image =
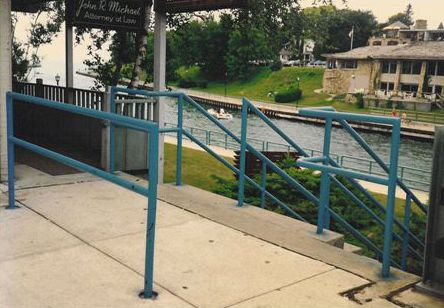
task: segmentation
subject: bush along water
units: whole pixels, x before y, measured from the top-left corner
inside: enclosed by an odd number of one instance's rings
[[[382,249],[383,245],[384,228],[364,210],[354,203],[348,195],[332,183],[330,198],[330,208],[365,236]],[[267,190],[310,223],[316,225],[318,213],[317,206],[305,199],[301,193],[292,188],[277,173],[269,173],[267,177]],[[303,170],[295,167],[295,160],[287,158],[279,165],[288,175],[300,183],[315,196],[319,196],[320,190],[320,175],[310,170]],[[229,180],[215,177],[218,183],[217,188],[212,192],[234,199],[238,199],[238,183],[236,179]],[[364,255],[377,259],[381,258],[366,247],[363,243],[356,239],[340,225],[332,220],[330,229],[345,235],[346,242],[363,248]],[[410,229],[419,239],[423,240],[425,236],[426,217],[412,210]],[[384,221],[386,216],[366,196],[351,185],[344,178],[336,177]],[[245,185],[245,202],[255,206],[260,206],[260,192],[250,184]],[[408,260],[408,271],[418,274],[421,273],[422,264],[411,256]],[[264,208],[277,213],[289,216],[286,211],[268,199]],[[401,251],[401,246],[399,241],[393,239],[393,259],[400,265]],[[402,230],[394,224],[394,231],[402,236]],[[261,180],[259,175],[253,179],[259,184]],[[402,222],[403,214],[398,214],[397,218]],[[418,253],[422,255],[422,249],[417,249]]]
[[[197,87],[206,88],[207,86],[207,82],[202,76],[202,75],[200,67],[196,66],[191,66],[187,67],[183,66],[176,70],[176,74],[178,78],[178,86],[181,88],[188,88]]]
[[[294,102],[302,98],[302,90],[299,88],[295,87],[291,87],[286,90],[277,92],[275,95],[275,102],[280,103],[287,103]]]

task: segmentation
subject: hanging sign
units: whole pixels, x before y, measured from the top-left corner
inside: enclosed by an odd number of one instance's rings
[[[247,6],[249,0],[155,0],[155,11],[159,12],[168,13],[178,13],[198,11],[208,11],[212,10],[225,9],[242,8]]]
[[[75,26],[113,30],[133,32],[137,32],[142,30],[144,26],[144,22],[146,7],[149,1],[145,0],[66,0],[66,6],[67,20],[70,25]]]

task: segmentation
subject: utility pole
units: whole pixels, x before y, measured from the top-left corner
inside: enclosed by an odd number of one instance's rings
[[[65,48],[66,56],[65,54],[66,62],[66,80],[65,78],[67,88],[73,88],[74,84],[74,77],[73,56],[73,28],[68,21],[65,25]]]

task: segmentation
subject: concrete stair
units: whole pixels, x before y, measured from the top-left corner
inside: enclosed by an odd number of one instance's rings
[[[172,185],[162,185],[159,189],[159,199],[183,208],[190,211],[240,230],[244,230],[252,225],[260,226],[264,229],[272,229],[276,227],[286,234],[290,233],[295,235],[296,237],[314,239],[323,243],[342,249],[347,252],[358,254],[362,254],[362,248],[345,242],[343,234],[327,230],[321,235],[316,234],[316,226],[308,223],[302,222],[293,218],[256,207],[247,205],[241,208],[236,206],[237,201],[209,192],[190,186],[185,186],[179,187]]]

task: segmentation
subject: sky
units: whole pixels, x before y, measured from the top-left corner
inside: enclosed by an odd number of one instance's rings
[[[444,0],[348,0],[348,7],[357,10],[370,10],[377,18],[379,22],[385,22],[388,17],[405,10],[409,2],[413,5],[414,15],[414,19],[427,19],[429,22],[429,28],[436,28],[440,22],[444,21]],[[45,70],[40,73],[43,74],[37,77],[44,77],[45,82],[54,82],[53,76],[59,73],[62,77],[61,84],[64,84],[64,32],[61,32],[51,45],[43,46],[39,53],[42,59],[42,63]],[[75,67],[81,70],[83,61],[86,57],[86,44],[75,47],[74,53],[75,57]],[[24,17],[17,27],[16,33],[19,38],[25,38],[26,34],[25,30],[28,25]],[[301,0],[303,7],[310,6],[313,0]],[[338,7],[344,7],[341,0],[333,0]]]

